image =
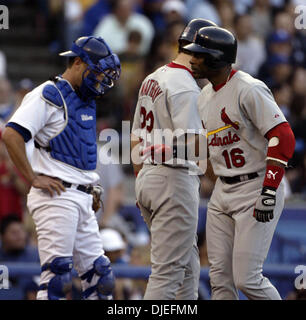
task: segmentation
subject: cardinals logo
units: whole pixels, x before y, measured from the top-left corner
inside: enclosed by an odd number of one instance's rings
[[[223,108],[221,112],[221,118],[223,122],[227,125],[231,125],[234,129],[238,130],[239,128],[239,123],[237,122],[233,122],[226,113],[225,110],[225,108]]]
[[[217,133],[230,128],[232,127],[236,130],[239,130],[239,122],[233,122],[226,113],[225,110],[225,108],[224,107],[221,111],[221,118],[225,125],[219,128],[208,132],[207,135],[208,136],[214,135],[217,134]],[[204,130],[205,128],[203,122],[202,123]]]

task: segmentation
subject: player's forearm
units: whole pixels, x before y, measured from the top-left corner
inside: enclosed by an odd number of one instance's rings
[[[27,181],[28,181],[31,185],[36,176],[32,169],[31,165],[30,165],[26,155],[25,144],[22,136],[17,132],[13,128],[7,127],[4,131],[2,135],[2,139],[5,144],[11,159],[19,171]]]
[[[265,178],[263,184],[264,188],[265,187],[271,188],[275,190],[277,189],[285,173],[285,168],[288,162],[292,156],[294,151],[295,144],[295,140],[294,135],[291,129],[289,124],[286,122],[278,125],[269,131],[266,136],[269,141],[268,145],[267,158],[267,162]]]
[[[213,182],[214,182],[218,179],[217,178],[214,173],[213,170],[213,168],[211,164],[210,160],[207,159],[207,168],[205,174],[205,176]]]

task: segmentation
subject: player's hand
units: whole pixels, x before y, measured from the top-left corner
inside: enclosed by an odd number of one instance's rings
[[[43,175],[37,175],[32,182],[32,187],[42,189],[48,191],[51,197],[53,197],[54,190],[59,196],[61,193],[61,191],[65,191],[65,188],[59,179],[58,179]]]
[[[155,144],[157,145],[152,145],[145,148],[141,148],[140,151],[140,157],[141,155],[143,161],[150,157],[151,157],[153,162],[158,163],[163,163],[168,161],[173,158],[173,153],[171,147],[164,144]]]
[[[276,193],[275,189],[267,187],[263,187],[261,194],[256,201],[253,215],[257,221],[262,222],[268,222],[274,218],[273,212],[275,207],[276,201]]]

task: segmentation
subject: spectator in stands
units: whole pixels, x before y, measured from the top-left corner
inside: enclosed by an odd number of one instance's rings
[[[39,285],[39,281],[40,277],[38,276],[34,276],[32,279],[32,281],[29,281],[25,286],[23,292],[24,290],[24,300],[36,300],[36,296],[38,291]]]
[[[122,236],[117,230],[109,228],[105,228],[100,231],[103,247],[105,251],[105,255],[109,258],[112,264],[123,264],[127,265],[128,258],[125,252],[126,250],[126,244]],[[116,278],[116,281],[114,293],[114,300],[128,300],[131,294],[132,280],[120,278]]]
[[[112,0],[98,0],[91,6],[86,10],[84,14],[83,27],[83,32],[82,32],[84,36],[88,36],[92,35],[95,29],[98,24],[103,18],[105,16],[111,13],[111,6]]]
[[[162,9],[161,9],[164,3],[164,0],[144,0],[143,3],[143,11],[146,16],[151,20],[157,33],[165,31],[166,27],[166,23],[165,23],[163,14],[162,13]]]
[[[111,145],[109,144],[103,147],[102,143],[98,143],[98,156],[99,160],[97,163],[97,167],[96,171],[100,177],[99,184],[104,188],[104,193],[102,197],[103,201],[103,208],[96,213],[100,228],[107,227],[117,229],[126,239],[129,245],[134,246],[137,242],[137,235],[136,237],[134,226],[129,224],[122,216],[119,211],[124,202],[124,184],[123,186],[124,174],[121,165],[116,155],[113,154],[109,155],[107,147]],[[118,142],[113,138],[112,140],[113,146]]]
[[[8,155],[3,143],[0,139],[0,223],[7,216],[13,212],[18,216],[19,220],[23,219],[24,204],[25,200],[25,196],[28,191],[28,187],[24,180],[13,165]]]
[[[294,122],[296,122],[300,120],[301,115],[305,109],[306,105],[306,69],[300,67],[295,70],[295,71],[293,75],[292,80],[290,84],[293,91],[293,97],[291,107]]]
[[[291,51],[292,49],[291,55],[292,61],[294,65],[306,67],[306,35],[305,31],[296,29],[294,23],[296,16],[294,11],[294,7],[291,7],[289,12],[281,11],[276,14],[274,20],[274,28],[276,32],[280,31],[285,32],[290,35],[291,39]]]
[[[125,253],[126,253],[126,244],[122,236],[119,231],[116,230],[111,228],[102,228],[100,232],[101,237],[104,251],[105,251],[105,255],[110,259],[111,263],[120,264],[125,264],[128,262],[128,258]]]
[[[284,55],[275,54],[270,56],[260,69],[258,76],[260,80],[264,81],[269,88],[286,83],[289,79],[293,72],[293,68],[290,62],[290,58]]]
[[[135,266],[150,266],[150,245],[148,244],[146,245],[141,245],[135,246],[132,250],[130,254],[130,260],[129,264]],[[147,283],[147,280],[139,279],[140,280],[135,280],[133,281],[133,285],[131,289],[130,298],[132,300],[136,300],[143,299]]]
[[[15,93],[16,98],[14,99],[16,100],[15,104],[17,108],[19,107],[25,95],[34,89],[34,86],[33,82],[29,79],[27,78],[23,78],[18,84],[17,89]]]
[[[267,50],[269,55],[277,54],[286,56],[290,58],[292,54],[292,38],[290,34],[287,31],[283,30],[275,30],[267,39]]]
[[[230,0],[227,0],[223,1],[217,1],[216,7],[221,20],[220,25],[221,26],[232,32],[234,32],[234,26],[235,8],[233,2]]]
[[[65,28],[65,47],[68,48],[70,47],[72,42],[81,36],[82,31],[83,27],[83,9],[80,0],[65,0],[64,3]]]
[[[6,78],[0,78],[0,120],[4,122],[8,120],[15,110],[15,105],[13,97],[13,90],[10,81]]]
[[[151,48],[150,53],[147,59],[146,60],[146,74],[148,74],[159,67],[164,65],[168,63],[174,58],[174,52],[173,43],[169,41],[169,39],[168,34],[163,33],[165,34],[159,34],[154,37]]]
[[[185,25],[187,21],[187,9],[183,1],[179,0],[167,0],[166,2],[165,0],[161,8],[161,11],[164,17],[165,24],[166,26],[178,21],[183,23]]]
[[[217,24],[221,26],[221,19],[219,15],[218,11],[216,8],[216,1],[212,0],[186,0],[187,11],[188,13],[188,18],[189,20],[197,18],[201,18],[210,20]]]
[[[288,172],[288,179],[289,179],[294,193],[302,193],[304,198],[306,194],[306,129],[305,131],[306,123],[306,91],[302,91],[306,86],[306,82],[300,83],[302,84],[297,84],[298,82],[306,79],[306,71],[301,69],[295,75],[293,79],[293,91],[295,94],[292,104],[292,111],[296,114],[293,129],[296,139],[296,145],[295,152],[294,156],[292,160],[292,164],[293,168]]]
[[[269,87],[277,85],[286,80],[293,70],[292,59],[291,60],[292,52],[292,40],[291,36],[287,31],[281,30],[277,30],[269,35],[266,42],[267,44],[267,55],[266,60],[261,66],[258,75],[259,79],[263,80]]]
[[[293,290],[288,293],[285,299],[286,300],[306,300],[306,290],[304,289],[299,289],[299,290],[295,288]]]
[[[38,251],[36,247],[33,247],[27,244],[27,234],[21,221],[19,217],[15,214],[11,214],[1,220],[0,229],[1,244],[0,253],[0,261],[13,262],[39,262]]]
[[[6,77],[6,57],[4,53],[0,50],[0,77]]]
[[[27,244],[27,235],[23,225],[18,216],[14,215],[10,215],[2,219],[0,226],[1,247],[0,248],[0,262],[22,262],[26,263],[28,262],[39,263],[39,257],[37,248],[31,246]],[[10,277],[11,284],[11,288],[17,290],[25,295],[31,285],[34,279],[30,276],[23,276],[14,278]]]
[[[139,88],[145,76],[144,71],[145,64],[145,60],[143,56],[139,54],[139,49],[141,42],[141,33],[136,30],[132,30],[128,36],[128,44],[126,49],[123,53],[119,55],[122,70],[120,79],[119,84],[121,86],[123,94],[123,113],[122,120],[132,120],[133,108],[135,107]]]
[[[141,44],[139,50],[139,54],[144,55],[148,53],[152,39],[154,35],[154,28],[150,20],[142,14],[133,12],[134,0],[119,0],[114,4],[113,13],[105,16],[94,30],[94,36],[101,36],[110,46],[115,53],[119,54],[125,51],[127,47],[128,34],[132,30],[137,30],[141,32],[142,38]]]
[[[289,123],[292,123],[292,117],[290,108],[292,100],[292,89],[288,83],[282,83],[284,84],[277,85],[271,88],[270,88],[277,104],[280,108],[285,116]]]
[[[56,53],[62,50],[66,50],[65,36],[66,35],[63,29],[65,25],[65,2],[61,0],[50,0],[46,1],[44,0],[40,0],[39,2],[41,9],[41,14],[43,18],[47,33],[45,36],[49,42],[49,51]]]
[[[276,13],[273,20],[273,27],[275,31],[279,31],[281,30],[285,31],[291,35],[292,36],[293,36],[295,32],[294,19],[293,15],[292,15],[285,11],[280,11]]]
[[[244,71],[256,77],[260,67],[265,60],[266,56],[265,50],[264,43],[260,38],[254,35],[250,15],[244,14],[235,18],[235,32],[237,39],[238,43],[237,56],[236,62],[234,68]]]
[[[254,4],[251,8],[250,13],[252,21],[253,29],[258,36],[263,39],[265,39],[272,29],[272,22],[271,24],[272,18],[271,9],[269,0],[254,0]]]
[[[108,151],[107,146],[103,147],[103,144],[99,142],[98,145],[98,158],[96,171],[100,177],[99,184],[103,187],[104,191],[103,196],[103,209],[101,209],[97,212],[97,216],[99,223],[99,227],[105,227],[110,225],[108,224],[116,224],[116,219],[119,214],[118,212],[123,203],[124,195],[123,182],[124,176],[121,165],[120,165],[116,155],[112,154],[108,156]],[[114,138],[112,142],[115,143]]]
[[[168,30],[166,36],[168,39],[168,41],[172,48],[172,52],[170,52],[170,56],[168,56],[168,62],[174,60],[175,56],[176,57],[178,50],[178,39],[180,36],[186,25],[182,20],[176,20],[178,21],[174,21],[168,25],[167,30]]]

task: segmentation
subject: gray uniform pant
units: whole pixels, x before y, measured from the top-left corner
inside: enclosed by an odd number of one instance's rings
[[[241,290],[249,299],[264,300],[277,300],[281,298],[278,292],[268,279],[262,275],[263,264],[269,250],[275,229],[284,205],[284,186],[282,182],[277,190],[276,199],[276,206],[274,212],[274,219],[267,223],[258,222],[253,216],[254,205],[262,189],[263,176],[261,174],[258,178],[251,180],[230,185],[223,182],[218,178],[212,196],[208,204],[206,231],[208,258],[210,266],[210,279],[212,291],[212,299],[221,300],[231,300],[238,299],[237,289]]]
[[[198,290],[200,270],[199,254],[197,246],[197,231],[199,196],[199,180],[198,176],[189,175],[187,169],[170,168],[161,165],[155,166],[146,166],[146,164],[139,174],[136,180],[136,197],[140,207],[142,215],[151,233],[151,256],[152,272],[149,278],[145,294],[144,299],[149,300],[172,300],[176,299],[183,300],[187,299],[190,300],[197,299],[198,295]]]

